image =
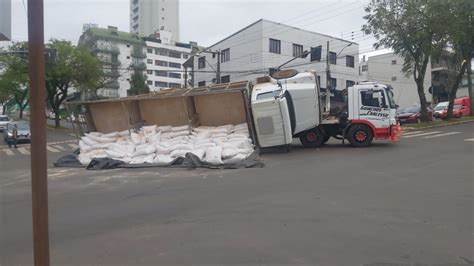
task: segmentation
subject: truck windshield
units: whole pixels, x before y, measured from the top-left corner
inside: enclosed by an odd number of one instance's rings
[[[272,98],[278,95],[282,91],[278,90],[273,91],[267,92],[266,92],[258,94],[257,96],[257,100],[267,99]]]
[[[392,90],[389,88],[385,88],[386,93],[387,95],[389,106],[392,109],[396,108],[396,104],[394,100],[394,96]]]

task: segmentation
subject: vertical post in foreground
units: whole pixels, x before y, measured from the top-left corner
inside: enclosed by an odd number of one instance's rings
[[[47,163],[46,142],[46,120],[45,113],[46,109],[45,102],[45,65],[44,42],[44,23],[43,0],[28,0],[28,44],[30,107],[31,147],[32,212],[33,224],[34,265],[49,266],[49,238],[48,215]]]

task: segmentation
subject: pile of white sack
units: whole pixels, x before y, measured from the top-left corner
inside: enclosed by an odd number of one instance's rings
[[[128,131],[115,132],[104,134],[97,132],[86,133],[79,142],[80,152],[77,159],[84,165],[88,165],[93,158],[108,158],[122,161],[129,164],[137,164],[150,163],[161,165],[168,165],[179,157],[184,157],[188,153],[192,153],[202,161],[213,165],[230,164],[236,164],[243,161],[255,150],[250,137],[247,124],[243,124],[212,127],[203,127],[191,128],[187,125],[174,127],[170,126],[144,126],[136,133]]]

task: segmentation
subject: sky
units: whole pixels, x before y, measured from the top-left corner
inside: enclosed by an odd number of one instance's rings
[[[261,18],[286,24],[296,27],[353,41],[359,44],[360,55],[367,54],[380,54],[388,51],[373,51],[374,38],[364,35],[360,30],[364,22],[364,7],[370,0],[253,0],[180,0],[180,41],[184,42],[195,41],[202,46],[208,46],[243,28]],[[45,6],[45,38],[67,39],[76,45],[82,32],[83,23],[94,23],[102,27],[115,26],[124,31],[129,31],[129,0],[44,0]],[[12,0],[12,39],[16,41],[25,41],[27,37],[27,31],[26,0]]]

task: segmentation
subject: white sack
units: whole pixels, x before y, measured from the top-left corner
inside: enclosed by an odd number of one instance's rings
[[[210,139],[211,133],[209,130],[204,130],[199,132],[195,135],[195,139],[194,139],[196,142],[208,139],[209,137]]]
[[[214,128],[216,129],[212,129],[210,130],[212,134],[223,133],[229,134],[230,132],[231,131],[227,128]]]
[[[115,132],[107,133],[108,134],[104,134],[100,137],[111,138],[117,138],[121,135],[118,134],[120,133],[116,131]]]
[[[143,143],[143,139],[139,134],[135,133],[131,133],[131,141],[136,145],[142,144]]]
[[[106,150],[105,153],[107,154],[108,158],[122,158],[127,156],[128,155],[124,152],[122,152],[114,150]]]
[[[242,154],[238,154],[233,157],[228,159],[223,160],[223,163],[226,164],[236,164],[241,162],[246,159],[246,156]]]
[[[189,131],[189,125],[182,125],[184,126],[180,126],[172,127],[171,131],[175,132],[184,131]]]
[[[136,148],[135,152],[131,154],[131,157],[136,158],[134,157],[139,157],[145,155],[152,154],[156,152],[156,147],[152,145],[146,145],[148,146],[144,146],[136,147]]]
[[[160,144],[158,144],[154,147],[156,147],[156,153],[159,155],[168,155],[171,151],[169,147],[165,147]]]
[[[217,146],[215,147],[211,147],[207,149],[204,161],[210,164],[217,165],[219,165],[223,163],[221,159],[222,152],[222,148],[221,146]]]
[[[150,126],[143,126],[142,129],[145,135],[150,135],[155,133],[156,131],[157,126],[156,125],[152,125]]]
[[[119,136],[123,137],[128,136],[129,136],[130,133],[129,130],[125,130],[118,132]]]
[[[211,136],[211,138],[217,138],[226,137],[229,135],[226,133],[213,133]]]
[[[191,150],[175,150],[171,152],[170,155],[172,158],[185,157],[186,153],[191,152]]]
[[[190,144],[176,144],[170,147],[171,152],[172,151],[179,150],[193,150],[193,146]]]
[[[215,143],[208,142],[206,143],[195,144],[194,146],[194,149],[206,149],[211,147],[215,147],[216,145]]]
[[[199,160],[201,160],[202,161],[206,152],[204,149],[196,149],[190,152],[199,158]]]
[[[155,129],[158,131],[163,133],[166,132],[170,132],[172,130],[172,126],[159,126]]]
[[[88,134],[99,137],[102,136],[102,133],[98,132],[90,132],[85,134]]]
[[[92,146],[98,143],[99,142],[97,142],[93,140],[88,137],[85,136],[80,139],[87,145]]]
[[[86,144],[85,144],[83,140],[79,140],[79,144],[80,150],[81,152],[91,150],[91,146]]]
[[[170,135],[171,138],[175,138],[181,136],[186,136],[190,134],[188,130],[186,130],[182,131],[172,132]]]
[[[162,166],[168,165],[175,159],[173,158],[169,155],[158,154],[154,159],[154,163],[155,163]]]

